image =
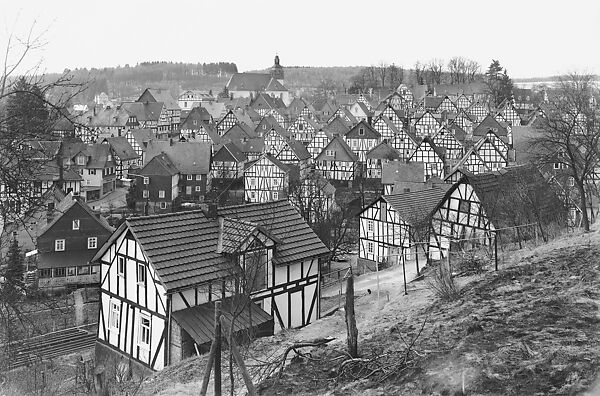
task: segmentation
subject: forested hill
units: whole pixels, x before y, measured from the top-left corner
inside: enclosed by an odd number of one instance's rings
[[[77,100],[82,102],[91,101],[95,95],[105,91],[110,97],[128,99],[137,98],[145,88],[150,87],[170,89],[175,96],[186,89],[212,90],[216,92],[222,90],[230,76],[238,71],[235,63],[228,62],[208,63],[191,63],[157,62],[145,62],[132,66],[127,65],[118,67],[64,70],[72,75],[75,82],[88,82],[88,88]],[[53,74],[46,76],[51,80],[59,75]]]

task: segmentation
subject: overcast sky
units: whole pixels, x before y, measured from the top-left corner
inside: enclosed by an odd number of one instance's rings
[[[553,75],[573,71],[600,73],[600,2],[591,0],[547,1],[509,0],[489,2],[472,0],[384,1],[379,0],[357,1],[304,0],[290,2],[282,0],[144,1],[130,0],[71,1],[53,0],[0,0],[0,49],[5,50],[7,34],[12,31],[23,35],[36,19],[38,31],[46,28],[44,49],[31,55],[29,62],[42,58],[45,71],[53,72],[80,67],[105,67],[157,60],[191,62],[231,61],[237,64],[240,71],[271,67],[275,53],[279,54],[282,65],[325,66],[368,65],[385,62],[412,67],[417,60],[426,61],[434,57],[446,59],[459,55],[476,60],[486,69],[492,58],[499,60],[513,78]]]

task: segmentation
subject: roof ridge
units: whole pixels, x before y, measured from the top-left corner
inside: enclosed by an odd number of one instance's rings
[[[127,221],[145,219],[150,219],[164,217],[171,216],[175,216],[185,214],[189,214],[200,213],[204,214],[204,211],[201,209],[195,209],[195,210],[170,213],[165,213],[149,215],[135,216],[130,217]]]

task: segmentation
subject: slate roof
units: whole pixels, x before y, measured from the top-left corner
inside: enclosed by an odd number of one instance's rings
[[[507,124],[498,122],[491,114],[489,114],[473,129],[473,136],[485,136],[490,129],[497,135],[501,137],[503,136],[507,136]]]
[[[234,73],[231,77],[226,86],[229,91],[247,91],[258,92],[267,90],[272,91],[287,91],[287,89],[280,84],[277,80],[273,79],[270,74],[256,73]]]
[[[123,135],[119,137],[112,137],[104,139],[112,149],[114,154],[121,160],[130,160],[135,159],[139,157],[131,145]]]
[[[317,161],[323,160],[327,160],[344,161],[354,162],[358,161],[358,157],[351,149],[347,144],[342,137],[338,136],[334,136],[331,140],[327,145],[316,158]],[[326,153],[328,150],[332,150],[337,153],[341,153],[346,155],[344,157],[336,155],[335,158],[328,157]]]
[[[385,142],[381,142],[366,153],[366,159],[387,159],[389,160],[400,159],[400,155],[397,150],[396,150],[387,143]]]
[[[138,121],[158,121],[162,112],[164,106],[164,102],[122,102],[122,108],[130,114],[135,115]]]
[[[423,182],[425,171],[425,164],[421,162],[408,163],[400,161],[392,161],[394,162],[382,163],[382,184],[393,184],[398,181],[411,182]]]
[[[234,159],[238,162],[242,162],[247,160],[246,156],[241,150],[238,146],[230,142],[229,142],[225,144],[216,149],[215,152],[213,159],[214,160],[220,156],[218,155],[221,150],[225,150],[229,152]]]
[[[254,131],[246,125],[242,123],[236,123],[223,134],[220,138],[224,141],[228,140],[234,142],[239,142],[245,139],[249,139],[257,137]]]
[[[343,136],[351,129],[340,117],[336,117],[327,124],[327,125],[323,127],[323,131],[327,133],[330,138],[336,135]]]
[[[265,141],[261,138],[253,138],[243,141],[233,141],[232,143],[240,148],[240,149],[244,154],[255,153],[261,153],[264,151],[264,147]]]
[[[94,127],[122,126],[126,126],[129,116],[128,112],[125,108],[116,106],[118,107],[93,108],[79,116],[81,123],[87,126]]]
[[[241,296],[229,297],[221,300],[222,314],[230,324],[233,318],[231,311],[237,315],[234,322],[233,329],[234,334],[254,327],[254,336],[269,335],[273,335],[273,318],[256,304],[250,301],[243,301]],[[197,344],[202,346],[211,343],[214,337],[214,303],[213,301],[203,304],[189,307],[172,313],[174,320],[181,325]],[[239,313],[240,305],[245,308]]]
[[[236,265],[221,254],[216,251],[219,235],[219,227],[218,222],[207,218],[201,210],[185,212],[137,217],[132,217],[126,220],[94,257],[94,261],[98,260],[122,232],[129,229],[140,244],[141,248],[156,271],[159,278],[169,292],[179,289],[183,289],[215,280],[230,277],[236,272]]]
[[[93,169],[100,169],[108,167],[113,164],[113,160],[109,161],[108,156],[110,153],[110,149],[109,145],[98,143],[86,146],[85,152],[88,157],[88,161],[85,167]]]
[[[304,144],[298,141],[294,140],[291,140],[287,142],[287,144],[294,153],[299,160],[305,160],[311,158],[311,156],[306,147]]]
[[[181,125],[181,129],[189,129],[193,130],[196,129],[200,129],[200,125],[203,123],[207,124],[210,123],[212,118],[213,118],[206,108],[202,107],[194,107],[189,113]],[[197,121],[196,125],[194,125],[193,121]]]
[[[227,253],[233,253],[237,252],[241,245],[248,240],[254,231],[258,228],[258,224],[238,219],[223,218],[223,228],[220,234],[222,242],[221,251]]]
[[[280,241],[276,246],[273,262],[277,265],[285,265],[326,255],[330,252],[293,206],[286,199],[272,202],[250,204],[220,208],[218,210],[218,215],[230,218],[235,218],[258,224],[269,232]]]
[[[179,173],[179,171],[169,157],[165,154],[161,153],[151,158],[138,173],[145,176],[162,175],[167,175],[171,176],[175,175]]]
[[[446,191],[452,186],[449,184],[429,189],[402,193],[382,196],[383,199],[397,211],[401,219],[412,225],[418,224],[426,221],[440,201],[444,198]]]
[[[60,202],[55,211],[61,215],[57,216],[40,231],[38,238],[40,237],[53,227],[52,226],[58,222],[61,218],[67,214],[69,210],[75,206],[80,206],[88,215],[105,229],[110,232],[115,231],[102,216],[97,216],[92,210],[85,202],[81,202],[77,199],[74,199],[70,193]]]
[[[371,139],[377,138],[378,140],[381,136],[381,134],[369,124],[366,121],[362,120],[348,131],[345,136],[347,138]],[[359,135],[359,131],[362,127],[364,130],[364,135]]]
[[[146,154],[146,162],[163,153],[167,155],[177,169],[183,174],[208,174],[210,169],[211,151],[211,147],[210,143],[202,142],[174,142],[158,140],[153,140],[148,143]]]
[[[444,99],[444,97],[425,96],[424,101],[424,108],[434,110],[438,108]]]
[[[279,135],[287,139],[291,137],[291,133],[281,126],[273,116],[270,115],[263,118],[254,130],[256,135],[261,129],[262,125],[267,125],[267,129],[265,130],[265,134],[272,130],[276,131]]]
[[[177,101],[171,94],[169,90],[165,89],[147,88],[137,101],[140,102],[140,99],[145,95],[143,94],[147,92],[154,98],[155,102],[163,102],[168,110],[178,110],[180,109]]]

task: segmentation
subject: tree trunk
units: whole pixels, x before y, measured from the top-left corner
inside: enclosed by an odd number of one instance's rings
[[[584,229],[585,232],[589,232],[590,230],[589,220],[587,210],[587,202],[586,198],[585,187],[583,183],[583,181],[577,181],[577,184],[580,195],[580,202],[582,213],[582,225]]]
[[[352,275],[347,279],[346,294],[345,308],[346,318],[347,334],[348,352],[353,359],[358,357],[357,343],[358,339],[358,332],[356,324],[355,312],[354,307],[354,280]]]

